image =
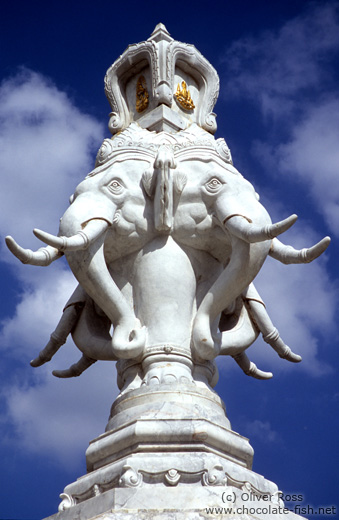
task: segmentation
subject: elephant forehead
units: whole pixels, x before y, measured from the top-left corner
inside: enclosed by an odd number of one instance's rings
[[[114,177],[120,177],[124,181],[129,184],[139,184],[141,178],[144,171],[149,168],[151,163],[144,159],[143,160],[139,159],[133,160],[132,158],[127,160],[118,160],[113,163],[107,171],[102,181],[110,182]]]
[[[243,182],[244,180],[241,174],[232,166],[208,157],[204,158],[185,157],[184,159],[179,159],[177,169],[185,173],[189,181],[194,184],[202,184],[208,181],[211,175],[217,175],[224,179],[229,179],[235,182]]]
[[[141,158],[133,158],[128,155],[127,158],[117,156],[107,163],[97,168],[90,173],[83,182],[79,185],[77,189],[88,190],[94,189],[109,184],[113,179],[117,178],[121,179],[127,184],[132,185],[140,182],[143,172],[149,168],[153,162],[145,157]]]

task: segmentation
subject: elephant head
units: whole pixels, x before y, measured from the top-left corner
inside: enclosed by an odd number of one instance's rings
[[[181,161],[181,165],[188,174],[188,181],[182,196],[182,202],[189,199],[197,205],[202,204],[217,224],[224,232],[223,242],[226,253],[224,257],[225,268],[210,288],[200,303],[194,322],[192,336],[193,351],[199,359],[212,359],[220,353],[221,341],[216,335],[219,317],[221,312],[233,304],[236,299],[251,283],[258,273],[270,251],[272,239],[288,229],[296,220],[298,216],[294,215],[276,224],[272,224],[269,214],[261,204],[253,187],[232,165],[226,164],[218,158],[205,158],[201,153],[201,159],[197,153],[194,160],[186,155]]]
[[[142,350],[145,342],[146,332],[137,319],[130,304],[122,294],[109,273],[107,255],[112,258],[126,255],[126,242],[124,238],[129,235],[128,247],[133,249],[133,242],[139,242],[135,247],[139,247],[143,228],[147,230],[146,207],[147,201],[143,191],[142,175],[154,162],[154,154],[144,151],[122,153],[119,149],[119,154],[114,154],[96,167],[77,187],[71,199],[71,203],[61,219],[58,236],[54,236],[39,230],[34,230],[35,235],[49,246],[35,253],[20,248],[11,237],[7,237],[7,244],[13,253],[23,262],[41,265],[47,265],[63,251],[75,276],[85,291],[109,318],[114,327],[112,343],[112,359],[137,357]],[[116,245],[115,241],[125,244]]]
[[[245,357],[244,351],[256,338],[260,330],[266,340],[281,356],[292,361],[300,361],[281,341],[277,332],[262,310],[247,302],[259,300],[249,295],[249,287],[261,268],[268,254],[284,263],[311,262],[326,249],[331,239],[327,237],[313,247],[299,251],[283,244],[276,237],[288,229],[296,220],[296,214],[276,224],[272,224],[269,214],[261,204],[253,186],[206,141],[198,141],[197,146],[189,141],[178,145],[151,141],[156,138],[150,133],[148,145],[134,144],[126,133],[125,139],[105,140],[98,153],[96,167],[77,187],[71,199],[71,204],[61,219],[58,237],[35,229],[34,234],[48,245],[35,252],[21,248],[10,236],[6,238],[7,246],[22,262],[37,265],[47,265],[64,254],[86,297],[82,297],[81,304],[89,297],[114,327],[112,340],[106,327],[103,335],[95,334],[95,348],[79,332],[74,339],[85,357],[84,362],[67,373],[76,374],[85,368],[96,359],[134,359],[141,355],[146,343],[146,330],[141,324],[138,318],[149,327],[148,337],[151,341],[149,321],[138,311],[138,304],[133,299],[145,285],[133,287],[133,297],[123,295],[112,276],[116,260],[133,259],[133,254],[147,254],[147,243],[152,251],[162,244],[176,243],[184,258],[192,260],[190,250],[202,251],[201,262],[204,282],[200,284],[193,269],[189,269],[191,282],[186,284],[191,296],[184,299],[190,315],[186,317],[185,339],[191,340],[193,355],[198,362],[212,359],[219,354],[231,355],[246,372],[253,374],[253,367]],[[220,314],[232,315],[232,308],[237,300],[247,307],[252,307],[249,313],[244,309],[238,318],[244,327],[238,325],[231,330],[218,329]],[[80,320],[77,313],[71,309],[60,326],[61,334],[74,331],[74,320]],[[53,342],[33,365],[38,367],[62,342]],[[84,331],[93,320],[92,302],[81,316],[86,326],[77,329]],[[159,261],[158,278],[162,276],[162,263],[167,261],[166,257]],[[210,260],[214,262],[214,267],[205,275]],[[147,263],[148,275],[153,276],[153,271]]]

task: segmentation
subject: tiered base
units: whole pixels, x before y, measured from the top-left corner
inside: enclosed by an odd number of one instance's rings
[[[120,396],[113,405],[107,432],[91,442],[86,454],[88,473],[65,488],[58,513],[48,519],[53,520],[121,520],[190,520],[222,518],[242,520],[259,519],[294,520],[301,518],[285,509],[276,485],[251,470],[253,451],[247,439],[232,431],[219,396],[205,385],[175,383],[171,385],[144,386]]]
[[[269,500],[260,499],[248,489],[245,491],[233,486],[187,486],[183,485],[175,487],[155,486],[136,488],[115,488],[58,513],[44,520],[206,520],[210,519],[249,520],[297,520],[303,518],[286,510],[284,504],[275,495]],[[277,488],[273,483],[266,481],[266,487]]]

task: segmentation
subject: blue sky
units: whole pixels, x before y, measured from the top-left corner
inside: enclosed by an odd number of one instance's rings
[[[68,199],[74,188],[93,167],[95,155],[104,137],[110,137],[107,125],[110,108],[103,91],[103,80],[106,70],[130,44],[147,39],[160,20],[175,39],[194,44],[218,71],[222,83],[216,110],[218,126],[216,137],[224,137],[231,149],[235,166],[254,184],[274,221],[296,212],[300,219],[282,239],[298,248],[309,246],[328,234],[333,240],[325,255],[310,265],[285,266],[269,258],[256,283],[270,314],[286,343],[304,359],[298,366],[282,360],[259,339],[248,354],[264,370],[273,370],[274,379],[262,382],[246,377],[230,359],[219,359],[220,379],[216,389],[224,400],[233,429],[250,439],[255,452],[253,469],[276,483],[283,492],[304,495],[304,503],[316,507],[338,505],[338,346],[338,315],[339,127],[339,2],[232,0],[200,6],[189,0],[182,3],[126,2],[36,2],[1,3],[0,108],[1,235],[0,368],[0,463],[0,519],[40,519],[56,512],[63,487],[85,473],[85,451],[90,440],[104,431],[111,403],[117,394],[114,363],[98,363],[76,380],[58,380],[51,375],[53,369],[68,367],[79,355],[70,340],[51,363],[34,370],[28,363],[44,347],[60,316],[64,305],[76,284],[63,259],[46,268],[21,265],[7,250],[3,238],[11,233],[23,247],[35,249],[41,245],[31,232],[36,227],[56,234],[59,218],[68,206]]]

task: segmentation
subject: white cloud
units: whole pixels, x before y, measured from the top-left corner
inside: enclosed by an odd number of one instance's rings
[[[339,50],[339,34],[338,5],[330,2],[319,4],[312,4],[306,9],[305,13],[287,22],[277,31],[268,30],[256,36],[245,37],[233,43],[227,51],[225,57],[227,76],[225,94],[235,96],[246,97],[259,104],[264,114],[282,117],[290,117],[291,111],[297,111],[301,108],[299,102],[302,95],[302,106],[307,100],[307,96],[317,94],[319,89],[323,90],[325,84],[329,85],[333,80],[332,74],[327,66],[329,61]]]
[[[251,432],[251,437],[257,437],[265,442],[274,443],[281,441],[279,434],[274,430],[272,428],[270,422],[266,421],[254,420],[246,424],[247,431]]]
[[[82,461],[89,441],[104,432],[110,407],[117,393],[115,363],[98,362],[79,377],[68,380],[58,379],[52,376],[52,370],[67,368],[82,356],[70,338],[55,355],[52,361],[39,368],[31,368],[28,363],[45,346],[61,315],[63,307],[77,283],[71,272],[52,266],[48,277],[47,269],[41,269],[46,275],[37,280],[23,293],[15,314],[12,318],[5,320],[0,336],[0,344],[3,351],[2,358],[4,362],[14,357],[16,369],[10,383],[2,382],[2,396],[6,402],[7,413],[4,419],[12,428],[14,433],[5,442],[20,444],[21,448],[55,459],[61,465],[77,466]]]
[[[58,229],[58,220],[68,206],[68,199],[75,187],[93,167],[93,154],[100,146],[103,136],[103,127],[94,118],[80,112],[72,103],[65,93],[59,90],[45,78],[39,74],[23,69],[18,75],[3,82],[0,88],[0,170],[4,187],[0,192],[0,205],[2,212],[2,218],[0,224],[0,234],[13,234],[19,242],[39,244],[35,238],[30,239],[33,227],[41,227],[55,234]]]
[[[276,170],[292,178],[296,176],[304,182],[314,201],[319,212],[323,214],[330,229],[335,235],[339,236],[338,224],[339,220],[339,185],[338,181],[339,171],[339,99],[331,99],[310,108],[302,120],[294,126],[290,141],[276,146],[257,144],[254,152],[266,162],[267,166],[275,165]]]
[[[252,151],[271,174],[285,175],[302,182],[306,193],[311,195],[318,211],[323,215],[332,232],[338,236],[339,202],[339,186],[338,182],[339,160],[339,102],[336,77],[337,63],[339,52],[339,5],[336,1],[335,2],[311,3],[301,15],[285,23],[280,29],[267,31],[255,36],[241,39],[234,43],[227,52],[227,59],[229,79],[226,84],[228,95],[236,95],[244,99],[249,99],[257,105],[264,117],[269,114],[274,116],[276,124],[270,120],[266,137],[254,143]]]
[[[50,374],[51,367],[36,369],[44,372],[33,378],[33,386],[31,378],[29,383],[4,388],[2,394],[7,402],[7,421],[13,428],[13,433],[5,441],[8,445],[16,444],[32,453],[36,453],[55,460],[62,466],[75,467],[84,461],[85,451],[90,441],[104,432],[110,407],[118,393],[114,383],[116,375],[113,363],[105,363],[101,362],[93,366],[79,378],[68,380],[59,380]]]
[[[62,464],[75,464],[82,457],[90,439],[103,432],[110,406],[116,393],[114,363],[97,363],[78,379],[58,380],[51,375],[52,370],[67,368],[82,355],[69,340],[49,363],[35,370],[27,363],[44,347],[60,318],[63,307],[76,286],[76,281],[62,259],[46,268],[24,266],[2,245],[2,259],[10,262],[17,277],[19,302],[13,316],[8,317],[1,323],[0,342],[2,353],[2,373],[8,376],[2,380],[2,397],[6,400],[7,414],[0,419],[13,428],[14,434],[2,442],[15,442],[31,452],[40,452],[55,458]],[[33,237],[31,230],[36,226],[53,233],[57,232],[59,219],[68,206],[68,198],[76,186],[93,167],[94,155],[103,138],[103,125],[76,108],[66,94],[41,75],[23,69],[18,75],[5,81],[0,87],[0,169],[4,188],[0,192],[0,204],[2,211],[0,233],[13,235],[22,246],[34,249],[42,245]]]
[[[329,356],[328,345],[332,343],[329,339],[336,332],[335,314],[338,301],[336,284],[332,282],[326,269],[326,258],[319,258],[310,264],[286,265],[272,259],[268,258],[262,270],[254,283],[265,302],[268,313],[286,344],[296,353],[300,354],[303,359],[297,369],[304,370],[313,375],[322,375],[332,371],[331,367],[322,360],[323,355],[327,360]],[[280,359],[270,346],[266,344],[261,340],[253,351],[259,367],[268,370],[272,368],[273,372],[283,370],[296,370],[295,364]],[[299,249],[313,245],[319,238],[303,223],[298,221],[294,228],[281,239],[286,243],[290,243],[295,247]]]
[[[2,322],[2,329],[0,333],[0,340],[1,348],[12,349],[12,345],[15,344],[14,356],[35,357],[39,351],[49,339],[50,334],[54,329],[62,313],[63,307],[75,288],[77,283],[71,272],[61,269],[56,265],[49,267],[49,272],[45,269],[39,269],[40,273],[37,274],[36,281],[23,291],[14,316],[6,319]]]

